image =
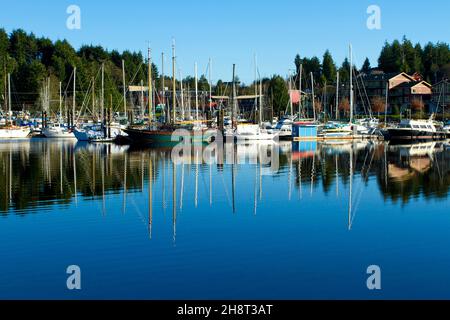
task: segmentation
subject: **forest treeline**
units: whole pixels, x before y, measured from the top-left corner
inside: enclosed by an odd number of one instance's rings
[[[84,45],[77,50],[66,40],[53,41],[45,37],[38,37],[21,29],[13,30],[9,35],[4,29],[0,29],[0,104],[4,106],[6,95],[6,74],[11,72],[13,98],[13,110],[41,110],[43,101],[43,85],[50,78],[51,101],[57,105],[60,81],[65,96],[72,96],[72,84],[73,68],[77,67],[77,91],[85,92],[93,84],[98,90],[101,82],[100,70],[103,63],[105,67],[105,94],[108,102],[115,106],[121,106],[123,85],[122,70],[122,61],[124,61],[126,73],[126,84],[138,85],[143,81],[146,85],[148,68],[146,58],[142,52],[107,50],[100,46]],[[396,40],[391,43],[386,42],[380,53],[377,65],[372,66],[369,59],[365,59],[364,64],[356,71],[367,72],[374,66],[386,72],[420,72],[429,83],[435,83],[450,76],[450,49],[447,43],[428,43],[423,47],[419,44],[414,44],[404,37],[401,41]],[[319,90],[326,84],[331,85],[336,82],[336,74],[339,70],[342,83],[348,82],[350,65],[347,58],[339,65],[334,61],[331,52],[327,50],[322,58],[316,57],[307,58],[297,55],[294,61],[298,77],[301,65],[306,84],[306,78],[312,73]],[[265,94],[269,96],[275,110],[284,110],[289,100],[286,77],[275,74],[271,79],[263,79]],[[219,80],[213,87],[214,94],[225,95],[228,81]],[[152,74],[157,88],[161,88],[161,77],[157,66],[152,63]],[[241,94],[250,94],[254,92],[254,84],[246,85],[242,83],[239,88]],[[208,79],[203,75],[199,80],[199,91],[209,91]],[[184,87],[194,89],[194,80],[191,75],[184,79]],[[166,87],[171,88],[171,78],[166,76]],[[83,95],[78,95],[77,102],[82,105],[84,99]]]

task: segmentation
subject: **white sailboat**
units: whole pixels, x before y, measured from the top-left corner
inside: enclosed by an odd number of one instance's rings
[[[102,64],[101,71],[101,79],[102,83],[101,88],[101,111],[102,119],[103,123],[99,122],[88,122],[81,125],[80,127],[74,128],[73,132],[78,141],[83,142],[111,142],[120,136],[125,136],[125,134],[121,131],[126,128],[126,125],[121,125],[120,123],[116,122],[106,124],[106,120],[103,118],[106,116],[104,112],[105,108],[104,95],[104,64]],[[76,91],[76,67],[74,70],[74,82],[73,86],[74,96],[73,105],[75,106],[76,101],[75,97]],[[123,100],[125,101],[124,106],[125,111],[126,109],[126,92],[124,89],[124,95]],[[125,80],[123,85],[126,86]],[[124,76],[125,79],[125,73]]]
[[[8,74],[8,118],[9,118],[5,126],[1,127],[0,128],[0,139],[22,139],[27,138],[30,133],[30,128],[28,127],[18,127],[13,125],[11,105],[12,105],[11,98],[11,76],[12,75]]]
[[[263,112],[262,95],[262,83],[260,79],[259,96],[259,107],[258,104],[258,97],[256,97],[257,101],[256,106],[256,110],[259,115],[259,119],[258,124],[237,124],[233,134],[236,141],[252,141],[273,140],[278,137],[278,133],[261,127],[263,122],[262,117]],[[234,75],[234,70],[233,72],[233,110],[236,110],[237,105],[236,98],[236,91]],[[258,87],[258,81],[259,80],[255,79],[255,86]],[[257,70],[256,62],[255,64],[256,70]]]
[[[62,85],[60,81],[59,86],[59,119],[58,123],[52,123],[42,130],[42,135],[46,137],[46,138],[67,139],[75,139],[75,137],[74,133],[65,126],[64,125],[62,117]]]
[[[53,124],[49,124],[47,128],[43,129],[42,133],[46,138],[65,139],[74,139],[76,138],[73,132],[72,132],[66,127],[62,124],[60,123],[57,123]]]
[[[356,131],[359,129],[356,127],[361,127],[361,129],[367,130],[365,127],[353,125],[354,100],[353,79],[353,67],[352,50],[352,46],[350,45],[349,53],[350,57],[350,119],[349,123],[330,122],[325,125],[319,133],[318,136],[319,138],[330,139],[352,139]],[[313,109],[314,107],[314,98],[313,100]]]

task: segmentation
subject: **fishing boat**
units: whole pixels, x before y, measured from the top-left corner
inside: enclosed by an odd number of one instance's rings
[[[0,127],[0,139],[23,139],[28,137],[31,131],[29,127],[21,127],[13,125],[12,116],[12,112],[11,108],[12,104],[11,99],[11,77],[8,73],[8,122],[5,118],[5,125]]]

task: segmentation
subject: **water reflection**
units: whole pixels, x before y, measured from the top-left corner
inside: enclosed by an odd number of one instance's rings
[[[222,157],[229,156],[237,162],[209,163],[219,154],[204,154],[202,148],[192,148],[185,156],[185,162],[175,165],[171,160],[171,148],[126,147],[98,144],[78,144],[68,141],[31,140],[18,142],[1,142],[0,150],[0,254],[5,262],[0,269],[0,294],[7,298],[74,298],[66,288],[65,271],[68,265],[80,265],[85,271],[86,285],[78,297],[96,299],[128,297],[138,299],[240,299],[359,298],[370,299],[375,296],[365,288],[367,265],[375,264],[383,267],[383,281],[389,284],[377,297],[398,299],[413,298],[448,298],[448,292],[442,284],[450,283],[448,250],[450,218],[447,210],[450,180],[448,143],[430,143],[411,145],[393,145],[369,141],[349,143],[296,143],[236,145],[227,146]]]
[[[251,180],[252,190],[245,190],[248,194],[248,205],[252,205],[254,214],[258,213],[258,204],[264,200],[265,194],[273,192],[271,181],[287,185],[285,200],[290,201],[298,193],[298,200],[318,192],[328,194],[334,192],[337,197],[351,198],[348,190],[354,176],[364,183],[360,191],[360,199],[369,180],[374,179],[385,199],[407,202],[420,196],[428,198],[447,198],[450,183],[448,142],[433,142],[410,145],[390,145],[372,141],[333,143],[308,142],[300,143],[284,142],[270,145],[250,144],[231,145],[222,157],[227,157],[227,152],[231,152],[234,161],[209,164],[202,148],[195,147],[182,164],[174,164],[171,160],[172,149],[168,148],[132,148],[107,144],[82,144],[70,141],[31,140],[25,141],[1,142],[0,147],[0,169],[2,173],[2,182],[0,186],[0,211],[4,216],[11,212],[25,214],[42,209],[51,210],[52,205],[76,205],[80,199],[103,202],[102,207],[105,212],[105,195],[121,195],[123,214],[128,209],[127,199],[130,194],[141,193],[152,202],[158,199],[164,212],[172,208],[174,231],[176,223],[177,210],[182,211],[191,203],[196,209],[202,201],[212,208],[223,204],[216,194],[224,189],[232,213],[237,213],[236,192],[243,192],[241,185],[249,186]],[[277,157],[277,168],[262,161],[267,155]],[[153,212],[151,205],[149,211],[150,229]],[[205,191],[199,189],[205,187]]]

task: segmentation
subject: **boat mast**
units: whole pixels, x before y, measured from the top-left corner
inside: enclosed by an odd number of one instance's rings
[[[124,106],[123,104],[125,116],[128,118],[127,112],[126,97],[126,81],[125,66],[125,62],[126,61],[122,60],[122,67],[123,85],[123,96]]]
[[[315,102],[314,85],[314,79],[312,71],[310,74],[311,78],[311,82],[312,96],[312,106],[314,118],[314,123],[316,120],[316,115]]]
[[[11,103],[12,105],[11,98],[11,75],[12,74],[8,73],[8,111],[9,121],[9,125],[12,126],[12,112]]]
[[[144,103],[144,81],[145,80],[141,79],[140,84],[140,107],[141,117],[144,117],[145,110]]]
[[[7,101],[7,79],[6,66],[6,62],[4,65],[4,85],[2,89],[5,91],[3,91],[4,95],[4,104],[2,109],[5,113],[6,112],[8,107],[7,106],[8,102]]]
[[[191,101],[191,95],[189,83],[188,82],[187,89],[187,99],[188,117],[190,121],[192,118]]]
[[[236,66],[237,65],[233,64],[233,71],[232,88],[232,124],[235,123],[236,104],[236,95],[235,78],[235,70]]]
[[[289,72],[289,96],[290,110],[291,116],[292,118],[294,114],[293,109],[292,92],[292,76],[290,70]]]
[[[262,91],[263,89],[262,80],[260,76],[260,86],[259,91],[260,89],[259,96],[260,103],[259,112],[259,121],[260,125],[262,124],[263,120],[263,100]]]
[[[165,124],[166,122],[167,124],[169,115],[168,110],[166,112],[165,94],[165,83],[164,64],[164,52],[162,52],[161,57],[161,75],[162,79],[161,83],[162,87],[162,101],[165,118]]]
[[[303,64],[300,64],[300,68],[299,73],[300,71],[299,78],[299,98],[299,113],[302,113],[302,82]]]
[[[211,78],[212,68],[212,60],[210,57],[209,62],[209,66],[208,70],[209,76],[209,102],[211,117],[212,115],[212,82]]]
[[[385,126],[387,123],[387,116],[388,108],[389,92],[389,80],[386,85],[386,93],[385,98],[386,96],[385,105]]]
[[[74,73],[73,90],[73,97],[72,114],[72,126],[73,128],[75,127],[75,123],[76,105],[76,75],[77,69],[78,68],[74,67]]]
[[[185,107],[184,98],[183,85],[183,81],[182,70],[180,68],[180,81],[181,99],[181,104],[182,120],[185,120]]]
[[[340,75],[338,70],[337,74],[337,78],[336,91],[336,103],[335,110],[336,120],[338,119],[339,105],[339,89]]]
[[[93,121],[96,117],[98,121],[98,114],[96,114],[95,105],[95,79],[96,78],[92,77],[92,111]],[[49,110],[51,109],[49,108],[48,108]]]
[[[255,109],[257,113],[259,111],[258,104],[258,85],[257,68],[257,56],[255,53],[254,60],[255,68],[254,73],[255,95]],[[256,114],[255,117],[256,118]],[[256,119],[254,120],[256,121]]]
[[[195,65],[195,92],[196,110],[196,121],[199,121],[199,107],[198,90],[198,66],[196,62]]]
[[[152,49],[148,48],[148,112],[149,126],[150,126],[153,119],[153,112],[152,114],[153,106],[153,95],[152,80],[153,82],[152,75],[152,67],[151,54],[151,50]]]
[[[353,64],[352,49],[352,45],[350,44],[349,48],[350,66],[350,123],[354,122],[353,121],[354,111],[354,101],[353,82]]]
[[[62,122],[62,82],[59,82],[59,122],[61,128]]]
[[[101,120],[104,127],[105,124],[105,120],[104,122],[105,114],[105,96],[104,79],[104,70],[105,70],[104,66],[104,62],[102,63],[101,78],[101,116]]]
[[[173,40],[172,49],[172,67],[173,75],[172,73],[173,79],[173,94],[172,113],[173,111],[172,119],[172,123],[175,124],[176,120],[176,73],[175,69],[176,65],[175,48],[175,40]]]

